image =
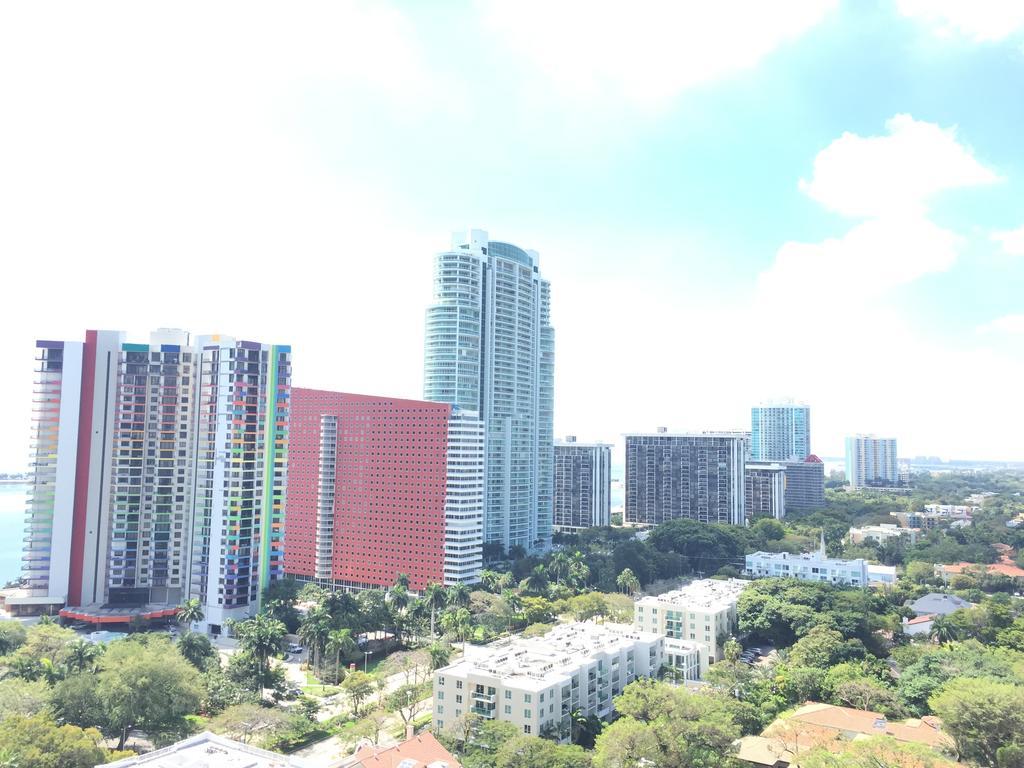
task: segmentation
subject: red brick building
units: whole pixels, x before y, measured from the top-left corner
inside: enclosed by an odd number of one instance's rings
[[[285,528],[285,573],[334,588],[359,588],[391,586],[400,572],[410,575],[410,589],[420,590],[430,583],[450,583],[454,579],[446,577],[446,538],[452,548],[460,526],[445,518],[449,479],[448,462],[452,408],[449,404],[297,388],[292,389]],[[468,537],[469,544],[482,537],[482,530]],[[474,529],[482,526],[482,520],[473,520]],[[482,431],[480,427],[480,447],[482,475]],[[482,479],[479,517],[482,517]]]

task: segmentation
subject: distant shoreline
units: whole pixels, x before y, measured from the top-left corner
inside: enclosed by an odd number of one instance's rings
[[[0,479],[0,485],[31,485],[31,481],[27,479],[14,480],[10,479]]]

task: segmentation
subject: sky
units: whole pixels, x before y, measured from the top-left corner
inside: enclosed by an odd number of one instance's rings
[[[413,398],[422,395],[424,311],[431,298],[433,255],[449,246],[452,232],[472,227],[540,253],[542,272],[551,282],[556,345],[555,433],[618,442],[629,431],[749,428],[750,406],[786,396],[811,404],[813,451],[840,456],[845,435],[868,431],[898,438],[900,455],[1024,461],[1024,151],[1024,2],[980,0],[601,1],[470,0],[445,2],[139,3],[5,3],[0,8],[0,315],[5,375],[0,378],[0,471],[24,469],[28,450],[34,339],[82,339],[87,328],[123,329],[137,342],[159,326],[293,345],[293,385]]]

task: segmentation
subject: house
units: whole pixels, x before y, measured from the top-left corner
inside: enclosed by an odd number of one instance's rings
[[[905,634],[917,636],[922,635],[929,636],[935,619],[935,614],[927,614],[911,619],[904,618],[902,622],[902,629]]]
[[[398,744],[390,747],[378,747],[369,745],[359,748],[349,761],[343,764],[345,768],[462,768],[461,763],[444,748],[431,733],[425,732],[417,736],[413,736]]]
[[[810,702],[779,718],[766,728],[761,735],[744,737],[736,742],[736,758],[753,768],[788,768],[803,753],[821,747],[840,753],[852,742],[875,736],[887,736],[898,742],[920,745],[935,750],[952,748],[953,739],[941,729],[941,720],[930,716],[902,721],[890,721],[880,713],[814,702]]]
[[[957,610],[975,607],[973,603],[951,594],[939,593],[929,593],[908,604],[910,608],[917,616],[931,615],[946,616]]]

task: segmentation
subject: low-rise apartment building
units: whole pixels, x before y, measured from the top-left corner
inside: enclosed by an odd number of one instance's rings
[[[784,552],[774,553],[760,551],[746,556],[746,573],[756,578],[763,577],[785,577],[859,587],[866,587],[869,581],[868,566],[867,562],[861,558],[849,560],[826,557],[823,552],[793,554]]]
[[[613,700],[633,679],[655,676],[664,663],[665,639],[659,634],[639,630],[627,625],[576,622],[557,626],[542,637],[524,639],[516,637],[496,642],[484,648],[473,648],[459,661],[435,671],[433,682],[435,730],[439,731],[471,712],[484,718],[512,723],[525,734],[553,736],[562,741],[569,738],[571,711],[578,709],[585,716],[609,717],[613,711]]]
[[[737,633],[738,625],[737,601],[741,592],[749,585],[748,581],[737,579],[722,580],[705,579],[692,582],[678,589],[660,595],[643,597],[636,601],[634,608],[634,624],[638,629],[663,635],[669,640],[694,643],[698,654],[699,674],[701,678],[710,665],[723,658],[723,645],[726,638]],[[669,659],[670,666],[676,666],[675,659]]]
[[[920,530],[916,528],[901,527],[895,524],[882,524],[859,527],[850,527],[848,534],[848,538],[851,544],[862,544],[869,540],[873,540],[882,545],[887,541],[904,539],[910,544],[916,543]]]

